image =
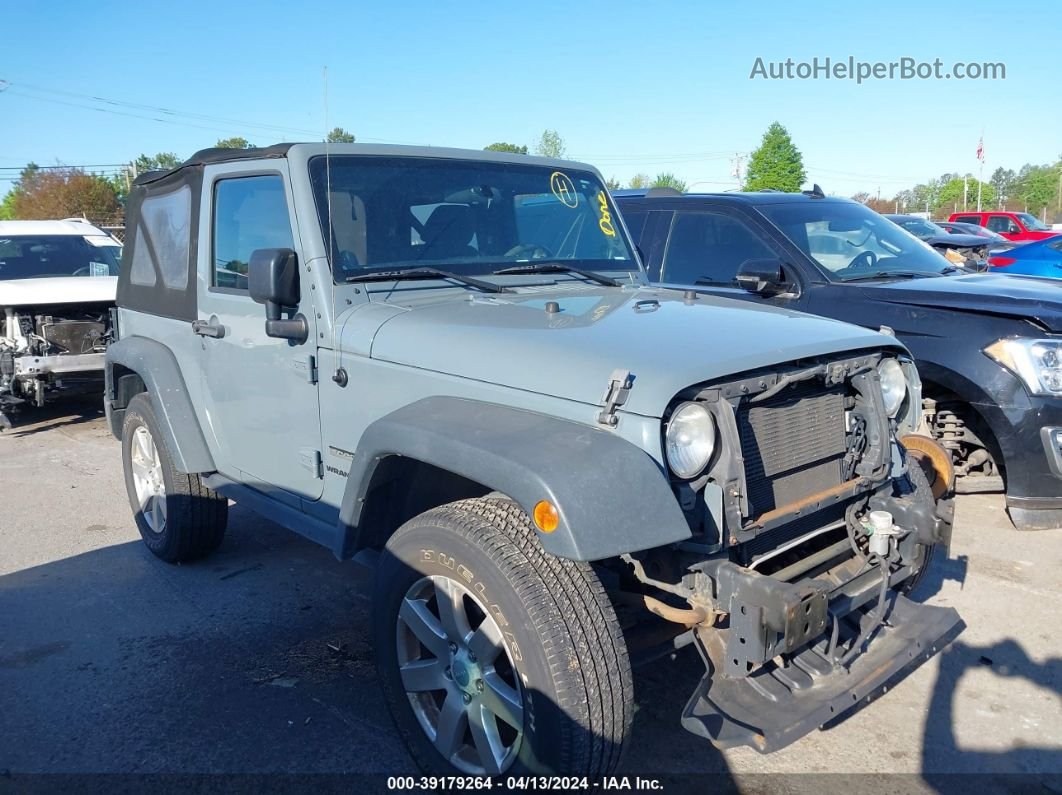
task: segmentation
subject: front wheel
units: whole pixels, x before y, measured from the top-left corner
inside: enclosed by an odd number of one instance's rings
[[[613,608],[590,565],[552,557],[544,552],[524,511],[505,499],[487,498],[457,502],[428,512],[408,522],[389,539],[377,570],[374,600],[374,642],[382,687],[398,729],[416,762],[427,772],[490,775],[521,772],[600,776],[613,772],[618,764],[630,726],[633,699],[629,658]]]

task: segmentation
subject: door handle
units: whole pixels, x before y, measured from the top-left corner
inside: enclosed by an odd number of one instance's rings
[[[191,325],[193,333],[200,336],[215,338],[219,339],[225,337],[225,329],[224,325],[218,324],[213,324],[205,320],[200,319],[192,321]]]

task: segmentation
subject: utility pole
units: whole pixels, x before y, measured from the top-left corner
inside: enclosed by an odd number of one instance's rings
[[[737,182],[737,188],[740,190],[742,186],[743,166],[744,155],[740,153],[736,153],[731,159],[732,167],[732,176]]]
[[[964,175],[964,181],[963,204],[963,212],[967,211],[968,207],[968,175]]]

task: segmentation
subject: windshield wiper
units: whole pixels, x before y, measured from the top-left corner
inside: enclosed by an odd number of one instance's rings
[[[892,278],[919,278],[943,275],[943,272],[895,271],[885,271],[876,273],[867,274],[854,277],[839,279],[845,283],[883,279]]]
[[[483,291],[494,293],[507,292],[509,288],[489,282],[430,267],[418,267],[401,270],[380,271],[349,276],[344,281],[348,283],[359,282],[373,282],[444,278],[456,281]]]
[[[617,287],[621,286],[620,282],[598,273],[557,262],[513,266],[493,271],[493,275],[528,274],[536,274],[570,272],[606,286]]]

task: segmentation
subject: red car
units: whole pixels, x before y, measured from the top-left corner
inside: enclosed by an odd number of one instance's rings
[[[950,222],[972,223],[986,228],[1012,241],[1030,241],[1043,239],[1058,234],[1032,215],[1027,213],[1000,211],[972,212],[953,213],[949,218]]]

